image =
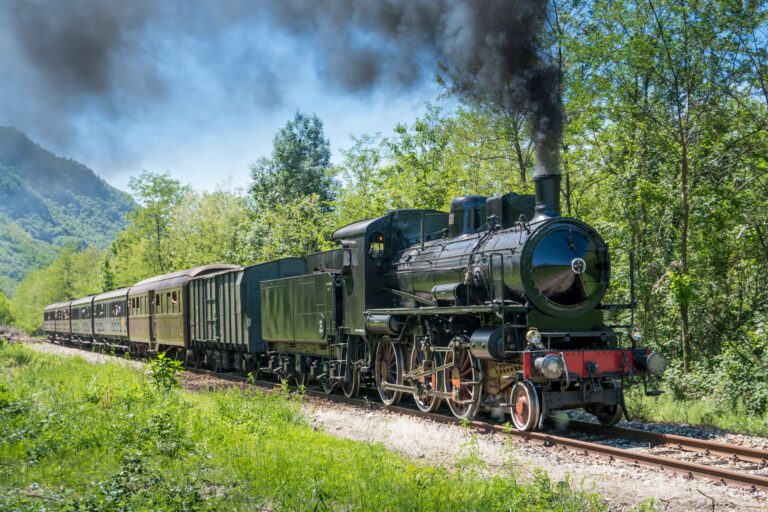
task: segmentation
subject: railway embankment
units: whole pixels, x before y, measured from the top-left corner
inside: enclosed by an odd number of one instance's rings
[[[43,354],[22,344],[0,347],[0,429],[5,433],[0,441],[0,510],[226,510],[517,510],[524,506],[542,510],[608,510],[597,495],[551,481],[542,473],[531,483],[515,478],[511,471],[501,471],[490,477],[482,472],[478,460],[467,458],[459,465],[435,465],[392,452],[384,444],[358,442],[335,436],[306,418],[300,394],[270,393],[254,388],[238,390],[210,383],[213,389],[193,392],[182,388],[158,389],[142,369],[102,358],[97,365],[83,358]]]
[[[591,507],[595,509],[623,510],[645,505],[649,498],[654,498],[658,510],[689,510],[699,508],[711,509],[714,503],[717,510],[763,510],[766,506],[766,494],[699,480],[670,475],[662,471],[623,462],[609,460],[526,442],[517,442],[500,433],[480,433],[466,427],[441,423],[383,410],[341,404],[320,398],[305,396],[300,407],[302,425],[327,440],[328,436],[343,444],[352,441],[351,445],[378,454],[380,450],[397,460],[433,471],[443,471],[456,492],[454,477],[465,483],[474,478],[484,481],[501,477],[516,482],[516,488],[525,489],[540,487],[542,482],[563,482],[549,487],[562,494],[546,507],[566,509],[576,503],[580,510]],[[140,380],[146,367],[143,363],[48,344],[32,344],[33,349],[58,355],[79,355],[85,360],[77,363],[78,368],[87,362],[120,364],[90,365],[109,369],[117,365]],[[236,387],[247,390],[247,384],[207,374],[184,373],[180,380],[186,389],[204,393],[192,393],[195,402],[201,398],[227,394],[226,388]],[[747,444],[759,444],[761,439],[744,436],[737,441]],[[338,457],[350,457],[348,448],[339,452]],[[363,482],[367,476],[361,474],[354,477]],[[430,485],[440,486],[439,482],[430,480]],[[414,473],[409,473],[412,478],[423,478]],[[431,496],[435,489],[426,493]]]

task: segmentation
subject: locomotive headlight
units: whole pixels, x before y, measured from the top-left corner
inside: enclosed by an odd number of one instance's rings
[[[555,379],[560,377],[564,371],[564,366],[563,359],[558,355],[551,354],[538,358],[534,361],[535,368],[543,374],[547,379]]]
[[[651,352],[647,357],[646,362],[646,368],[648,372],[652,375],[659,376],[665,372],[667,366],[667,362],[663,355],[659,353],[655,352]]]
[[[637,327],[633,327],[631,331],[630,332],[630,336],[634,342],[640,342],[643,338],[643,334],[641,329]]]
[[[526,334],[526,338],[527,342],[533,345],[540,345],[542,337],[540,333],[537,328],[531,328]]]

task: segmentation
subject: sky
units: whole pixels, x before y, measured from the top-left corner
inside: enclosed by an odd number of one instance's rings
[[[558,91],[559,69],[541,48],[548,17],[547,2],[529,0],[1,0],[0,5],[0,125],[14,126],[48,149],[86,164],[121,189],[140,171],[166,172],[200,189],[248,184],[248,165],[269,154],[274,133],[298,110],[320,116],[338,163],[341,149],[351,146],[350,134],[390,133],[396,123],[412,123],[442,91],[435,78],[439,74],[455,93],[448,109],[461,102],[489,105],[527,114],[540,168],[557,173],[562,120]]]
[[[146,12],[131,12],[120,2],[91,2],[84,0],[58,3],[70,6],[72,12],[60,12],[54,3],[30,1],[34,8],[6,0],[0,10],[0,83],[0,125],[15,126],[49,151],[84,163],[110,183],[126,191],[129,178],[145,170],[165,172],[199,189],[211,190],[220,185],[242,187],[249,183],[249,165],[270,153],[274,133],[298,110],[319,115],[332,147],[335,162],[340,160],[340,150],[351,145],[350,134],[390,133],[397,122],[412,122],[440,92],[428,64],[418,72],[420,78],[406,85],[395,84],[352,90],[329,79],[315,51],[317,40],[285,30],[263,13],[249,11],[242,13],[208,11],[184,14],[184,2],[176,3],[177,11],[163,11],[160,3],[149,5]]]

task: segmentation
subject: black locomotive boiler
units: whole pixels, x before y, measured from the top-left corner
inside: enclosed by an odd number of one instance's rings
[[[169,348],[192,364],[267,373],[302,384],[318,382],[328,393],[339,387],[348,397],[357,394],[362,381],[376,386],[384,404],[396,404],[404,395],[411,396],[421,411],[436,411],[444,401],[457,418],[472,418],[482,409],[505,410],[518,430],[539,428],[550,411],[583,407],[605,424],[614,424],[625,414],[624,389],[634,381],[662,374],[667,364],[661,355],[635,345],[642,337],[633,325],[607,326],[603,315],[608,308],[632,308],[633,304],[607,305],[602,302],[611,278],[608,246],[594,229],[579,220],[559,216],[560,175],[539,173],[535,177],[535,195],[465,196],[453,200],[449,213],[414,209],[393,211],[381,217],[352,223],[331,235],[340,248],[300,258],[287,258],[249,267],[211,266],[144,281],[139,285],[145,301],[127,300],[120,336],[99,335],[100,314],[110,316],[105,308],[80,314],[91,319],[91,336],[72,333],[70,303],[55,304],[46,309],[46,330],[52,339],[112,345],[143,353]],[[159,327],[163,316],[175,319],[174,340],[165,340]],[[141,316],[146,327],[134,337],[131,316]],[[173,280],[173,290],[153,289]],[[119,293],[132,298],[132,288]],[[99,295],[84,302],[100,303]]]

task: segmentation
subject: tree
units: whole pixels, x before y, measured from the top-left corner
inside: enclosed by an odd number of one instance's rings
[[[756,23],[765,23],[765,8],[724,2],[678,2],[667,0],[648,0],[634,4],[597,0],[575,15],[577,29],[567,37],[569,79],[566,96],[569,112],[575,113],[566,133],[574,153],[571,164],[582,172],[573,172],[575,211],[604,223],[623,240],[620,246],[635,250],[640,267],[638,289],[647,330],[657,340],[677,339],[684,371],[690,370],[692,359],[719,352],[727,325],[733,325],[732,312],[741,311],[742,306],[724,307],[732,298],[734,274],[755,251],[736,250],[743,223],[740,204],[750,212],[750,224],[757,218],[765,219],[758,208],[747,208],[747,197],[765,205],[765,199],[753,197],[753,185],[741,186],[736,183],[757,183],[766,139],[765,109],[758,102],[755,72],[746,64],[751,59],[746,42]],[[671,305],[677,315],[659,314]],[[671,330],[671,319],[678,324],[677,333]],[[744,165],[752,158],[755,165]]]
[[[129,179],[129,186],[134,193],[139,207],[127,215],[130,225],[122,232],[118,234],[110,249],[111,266],[114,270],[115,282],[118,286],[129,285],[148,276],[165,274],[173,269],[173,248],[170,244],[169,228],[174,210],[190,192],[190,188],[171,178],[169,172],[159,174],[143,171],[140,176]]]
[[[311,194],[289,203],[281,203],[270,209],[259,212],[256,223],[250,233],[250,245],[254,251],[254,261],[268,261],[290,256],[303,257],[308,254],[333,248],[329,239],[333,228],[331,215],[325,212],[319,197],[315,194]]]
[[[14,317],[11,310],[11,303],[7,297],[4,293],[0,292],[0,325],[4,326],[8,326],[14,323]]]
[[[330,175],[330,143],[324,134],[322,122],[316,115],[306,115],[298,111],[274,137],[271,157],[261,159],[251,167],[252,184],[251,193],[258,209],[267,209],[281,203],[290,203],[302,197],[314,194],[318,196],[320,204],[327,204],[332,198],[333,181]]]
[[[298,256],[317,251],[326,246],[326,242],[316,236],[315,229],[326,234],[320,226],[327,224],[325,217],[330,213],[334,184],[330,162],[330,144],[323,131],[322,123],[316,115],[309,116],[298,111],[274,137],[271,158],[263,158],[251,167],[252,184],[250,191],[252,196],[253,216],[249,238],[253,251],[253,258],[258,261],[291,255]]]
[[[11,302],[16,325],[29,331],[36,331],[42,327],[44,307],[49,304],[98,293],[105,291],[103,287],[104,281],[101,266],[97,264],[103,257],[102,253],[93,247],[80,248],[73,243],[62,248],[56,259],[47,267],[28,273],[16,289]]]
[[[213,263],[228,263],[246,265],[253,262],[253,253],[248,243],[248,234],[251,228],[252,215],[247,197],[238,192],[219,189],[213,192],[191,193],[174,210],[169,229],[169,244],[174,258],[173,268],[186,268]]]

